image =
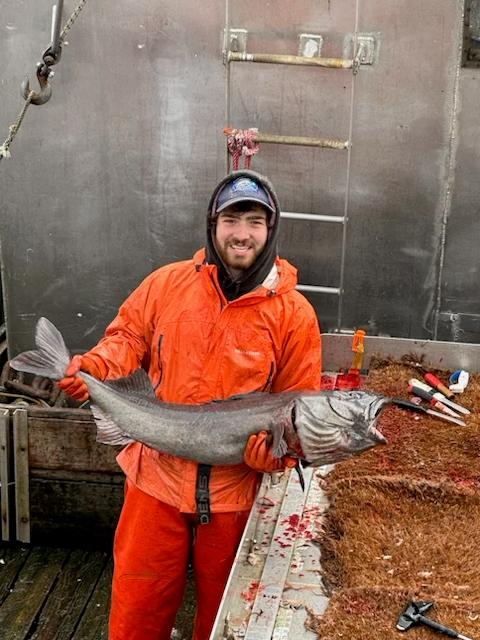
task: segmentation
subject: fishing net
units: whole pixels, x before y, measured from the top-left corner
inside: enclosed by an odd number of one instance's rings
[[[474,413],[466,418],[466,428],[392,406],[383,411],[378,426],[389,442],[337,466],[322,480],[331,505],[318,532],[322,553],[323,578],[331,593],[331,600],[324,616],[310,618],[310,627],[324,640],[382,640],[399,638],[396,621],[410,600],[432,600],[436,605],[427,615],[468,636],[480,638],[480,573],[478,569],[480,541],[480,418]],[[419,375],[411,366],[382,360],[370,371],[362,388],[408,400],[408,380]],[[480,406],[480,376],[474,375],[464,394],[457,396],[458,402],[470,409]],[[407,632],[411,640],[430,637],[432,633],[420,624]],[[440,377],[447,378],[447,372],[440,372]]]

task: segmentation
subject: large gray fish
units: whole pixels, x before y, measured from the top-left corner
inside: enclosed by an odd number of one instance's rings
[[[133,441],[139,441],[163,452],[206,464],[223,465],[241,463],[248,436],[263,430],[271,431],[273,452],[277,458],[288,453],[316,466],[337,462],[386,441],[375,425],[380,411],[391,399],[367,392],[355,391],[255,393],[199,405],[186,405],[160,402],[156,397],[147,373],[139,368],[133,375],[113,381],[99,381],[87,373],[81,372],[89,391],[92,411],[97,427],[97,440],[106,444],[126,444]],[[60,333],[45,317],[37,322],[35,338],[37,350],[24,352],[9,363],[17,370],[44,376],[57,380],[62,378],[71,358]]]

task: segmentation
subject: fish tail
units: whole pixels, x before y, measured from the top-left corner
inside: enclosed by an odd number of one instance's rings
[[[20,371],[50,378],[56,380],[63,378],[71,357],[61,334],[55,326],[45,317],[41,317],[37,323],[35,333],[35,342],[37,349],[21,353],[10,361],[10,366],[18,371]]]

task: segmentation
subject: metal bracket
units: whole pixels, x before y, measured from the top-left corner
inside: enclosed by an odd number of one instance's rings
[[[229,51],[237,53],[246,53],[247,49],[247,41],[248,31],[245,29],[238,28],[234,29],[229,29],[227,33],[226,32],[224,54],[227,54]]]
[[[323,44],[324,39],[322,35],[317,34],[313,34],[303,33],[298,36],[299,42],[298,55],[304,57],[321,57],[321,52]]]
[[[359,63],[365,65],[370,65],[374,63],[376,50],[376,41],[374,35],[361,35],[361,34],[357,36],[357,54],[356,54],[359,58]]]
[[[376,60],[378,52],[378,41],[375,35],[371,34],[357,34],[356,37],[352,34],[348,34],[345,39],[344,48],[344,56],[353,58],[353,70],[354,74],[358,73],[359,65],[372,65]]]
[[[339,69],[352,69],[354,74],[358,73],[360,65],[373,64],[377,53],[377,41],[374,34],[346,34],[344,41],[344,58],[323,58],[321,52],[324,39],[322,35],[305,33],[299,34],[298,39],[298,55],[287,55],[263,53],[247,53],[247,29],[224,29],[223,55],[224,65],[233,62],[244,62],[299,65],[314,66]]]

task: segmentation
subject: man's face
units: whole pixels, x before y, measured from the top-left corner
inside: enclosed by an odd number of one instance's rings
[[[218,215],[215,236],[215,242],[218,253],[228,268],[233,277],[238,277],[253,264],[266,245],[268,233],[267,218],[267,212],[262,206],[252,203],[247,211],[237,211],[234,206],[228,207]]]

